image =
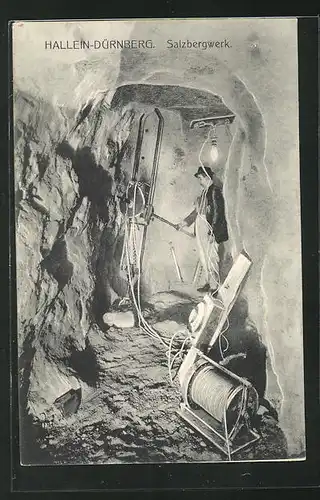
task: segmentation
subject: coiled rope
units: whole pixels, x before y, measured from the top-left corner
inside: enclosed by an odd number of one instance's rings
[[[152,338],[160,342],[166,350],[166,354],[168,361],[168,369],[171,385],[174,379],[172,375],[173,366],[178,359],[182,359],[188,348],[187,345],[191,340],[191,335],[183,329],[176,332],[170,337],[160,333],[147,322],[143,315],[141,303],[141,255],[142,249],[141,240],[138,244],[137,235],[139,231],[139,227],[136,221],[137,214],[135,213],[137,191],[138,189],[144,200],[142,189],[137,182],[134,184],[133,197],[133,208],[131,217],[128,216],[128,206],[125,217],[125,225],[124,248],[127,266],[128,279],[132,300],[136,310],[138,318],[138,322],[139,328]],[[136,291],[134,283],[135,276],[131,273],[133,265],[137,274]],[[177,339],[180,335],[180,340]]]

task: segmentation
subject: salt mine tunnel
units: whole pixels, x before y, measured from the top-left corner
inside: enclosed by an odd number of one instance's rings
[[[199,186],[193,175],[200,163],[213,168],[216,182],[223,188],[229,210],[230,238],[224,245],[220,271],[222,280],[227,276],[237,255],[241,250],[242,232],[232,219],[236,215],[230,208],[235,202],[230,196],[232,183],[237,183],[234,178],[238,173],[236,162],[242,158],[241,148],[245,135],[238,123],[239,119],[233,111],[227,107],[219,96],[199,89],[181,86],[139,83],[119,86],[116,91],[105,95],[100,102],[90,103],[79,113],[71,132],[60,143],[57,150],[58,156],[71,167],[78,181],[78,188],[68,222],[59,233],[65,233],[67,260],[73,262],[74,268],[57,264],[59,256],[53,252],[43,253],[42,269],[58,281],[57,294],[60,290],[69,305],[74,301],[72,289],[79,285],[72,283],[77,266],[79,275],[81,260],[88,259],[94,271],[88,270],[88,279],[83,288],[88,287],[86,302],[91,314],[82,321],[108,333],[103,317],[109,311],[115,311],[119,302],[127,292],[127,280],[121,271],[120,261],[124,242],[121,202],[132,173],[140,117],[143,113],[149,117],[144,130],[148,138],[140,151],[139,170],[142,179],[147,179],[156,135],[155,107],[159,109],[164,121],[153,204],[154,212],[163,219],[173,224],[187,215],[199,193]],[[195,240],[153,217],[148,226],[143,260],[141,288],[144,304],[152,303],[154,297],[164,292],[177,293],[195,300],[194,291],[196,287],[194,279],[198,258]],[[230,312],[228,338],[228,355],[236,355],[229,368],[252,382],[258,393],[260,401],[264,400],[266,384],[270,384],[268,396],[277,410],[278,387],[276,375],[268,361],[267,348],[261,334],[262,326],[250,316],[251,307],[256,313],[252,300],[248,301],[246,287],[259,296],[261,259],[254,260],[260,249],[255,250],[253,240],[252,272],[234,306]],[[82,379],[83,368],[76,353],[85,342],[78,333],[78,339],[73,341],[72,352],[73,366],[72,385],[68,370],[57,371],[51,358],[48,373],[55,374],[60,383],[52,383],[52,402],[61,402],[62,394],[78,394],[79,402],[72,405],[76,412],[80,403],[79,387],[84,386]],[[62,367],[57,347],[47,335],[40,345],[50,360],[50,351],[55,351],[56,365]],[[85,235],[87,241],[72,240],[72,226]],[[39,381],[34,374],[29,380],[34,394],[39,388]],[[212,360],[219,361],[219,354],[214,345],[210,355]],[[79,256],[79,248],[87,244],[87,256]],[[210,124],[214,126],[215,139],[217,146],[213,148]],[[259,174],[256,167],[251,171],[254,178]],[[40,413],[31,403],[31,413]],[[56,224],[50,219],[45,228],[51,225]],[[190,301],[187,312],[192,310]],[[239,201],[239,193],[233,190]]]

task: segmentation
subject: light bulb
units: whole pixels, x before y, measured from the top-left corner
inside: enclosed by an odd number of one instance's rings
[[[214,144],[211,148],[210,152],[210,156],[212,161],[215,162],[217,161],[219,154],[218,149]]]

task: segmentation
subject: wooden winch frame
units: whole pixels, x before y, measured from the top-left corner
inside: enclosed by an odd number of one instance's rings
[[[178,374],[181,389],[182,401],[178,414],[198,432],[212,443],[231,460],[232,455],[243,449],[248,447],[259,439],[259,434],[253,429],[252,422],[246,405],[249,392],[253,395],[256,402],[253,414],[258,410],[258,395],[250,382],[236,375],[223,366],[210,359],[207,354],[218,339],[228,316],[239,294],[245,278],[251,266],[251,260],[244,250],[239,255],[219,291],[219,297],[213,297],[210,293],[205,295],[203,301],[198,305],[198,309],[200,318],[196,318],[191,324],[192,338],[192,344],[181,365]],[[226,418],[227,407],[225,409],[225,418],[223,425],[203,409],[195,406],[190,398],[190,388],[192,380],[198,369],[204,362],[213,367],[217,376],[228,377],[234,384],[238,391],[243,391],[243,403],[239,411],[239,417],[236,423],[229,432]],[[214,316],[217,306],[223,302],[223,312]],[[207,329],[207,324],[212,317],[211,326]]]
[[[256,394],[256,402],[258,402],[258,396],[252,385],[246,380],[236,375],[203,354],[200,350],[196,350],[196,356],[194,364],[189,368],[183,381],[182,390],[183,401],[180,406],[178,413],[184,420],[213,444],[231,460],[232,455],[250,446],[260,438],[259,434],[252,429],[250,423],[250,416],[247,411],[247,403],[249,391]],[[208,413],[200,407],[196,407],[190,396],[190,389],[192,381],[200,368],[207,365],[214,367],[217,378],[220,372],[224,377],[227,376],[235,385],[232,396],[235,396],[238,392],[242,391],[242,400],[237,419],[230,430],[228,427],[227,412],[228,408],[224,408],[224,418],[222,422]],[[255,411],[259,408],[256,404]]]

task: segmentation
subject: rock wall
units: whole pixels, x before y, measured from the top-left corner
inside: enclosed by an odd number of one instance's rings
[[[16,237],[19,348],[22,383],[22,407],[26,406],[33,416],[37,417],[51,408],[56,398],[72,387],[74,376],[93,383],[97,381],[90,357],[90,348],[86,341],[88,333],[101,322],[102,315],[110,305],[113,291],[106,278],[101,282],[101,271],[106,277],[113,263],[112,259],[113,245],[119,230],[119,204],[115,194],[123,179],[118,167],[129,130],[131,114],[104,113],[103,125],[98,124],[102,109],[92,111],[89,127],[82,134],[70,135],[70,143],[66,139],[70,130],[66,129],[64,117],[46,102],[31,97],[17,91],[15,95],[15,132]],[[75,361],[81,352],[88,362],[80,371]]]

